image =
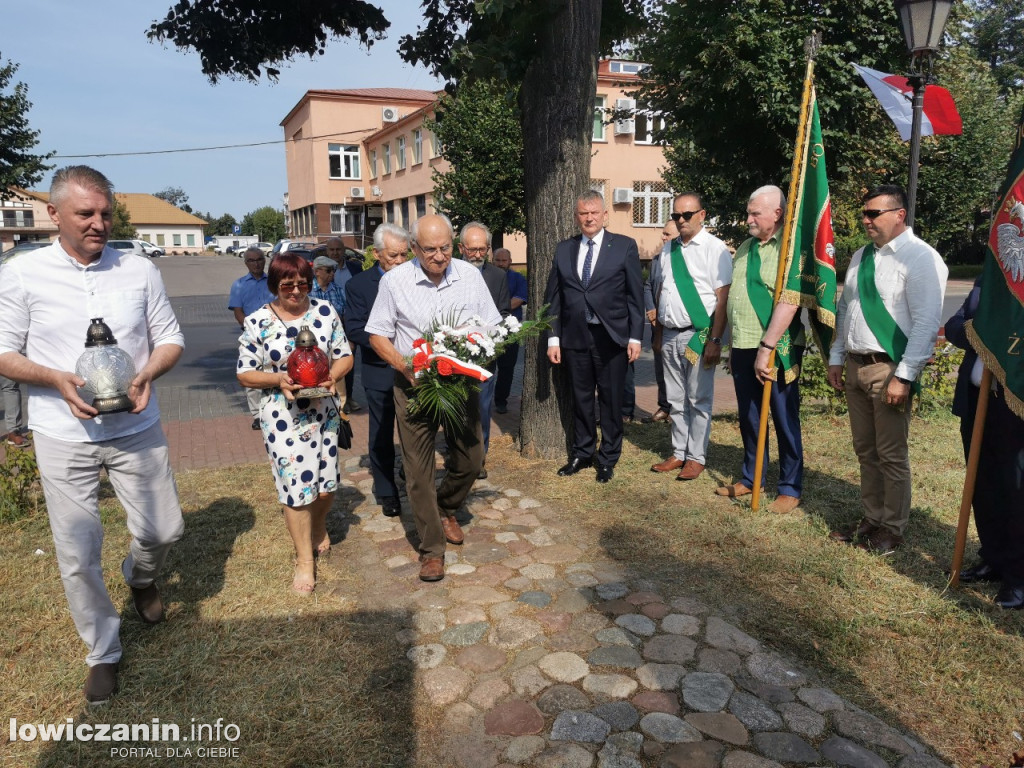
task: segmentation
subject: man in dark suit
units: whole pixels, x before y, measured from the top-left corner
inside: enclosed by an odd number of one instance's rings
[[[1020,502],[1024,495],[1024,421],[1008,407],[1002,385],[995,383],[989,397],[975,487],[972,502],[980,547],[978,564],[961,571],[960,582],[1000,581],[1001,585],[995,597],[995,604],[1004,609],[1024,609],[1024,509]],[[975,316],[981,297],[982,281],[980,277],[958,312],[945,323],[945,334],[948,341],[966,351],[960,367],[952,407],[953,413],[961,418],[961,435],[966,459],[969,455],[980,389],[982,365],[967,336],[965,323]]]
[[[643,286],[637,244],[632,238],[607,232],[604,228],[607,213],[603,196],[591,190],[578,197],[575,216],[582,234],[558,243],[545,297],[553,319],[547,354],[551,364],[561,364],[564,351],[574,397],[574,429],[572,450],[567,464],[558,470],[559,476],[570,476],[596,463],[598,482],[608,483],[621,453],[622,435],[622,411],[627,367],[640,355],[644,313]],[[599,449],[596,444],[595,405],[595,388],[598,393],[602,439]]]
[[[511,313],[510,297],[505,271],[490,263],[489,259],[492,235],[490,231],[483,223],[474,221],[464,225],[460,233],[460,241],[459,246],[463,259],[479,269],[489,290],[491,297],[503,318]],[[484,445],[484,461],[488,450],[492,410],[497,376],[493,375],[480,385],[480,412]],[[484,464],[478,474],[478,479],[487,478],[487,472]],[[492,374],[497,373],[497,362],[488,367]]]
[[[407,260],[410,241],[406,230],[394,224],[383,223],[374,231],[374,247],[377,264],[353,277],[346,283],[346,301],[343,319],[345,332],[350,342],[361,348],[361,376],[369,412],[368,446],[376,498],[385,516],[393,517],[400,514],[401,509],[394,477],[395,457],[394,429],[395,425],[395,408],[393,396],[394,371],[371,347],[365,325],[377,296],[380,280],[386,272]]]

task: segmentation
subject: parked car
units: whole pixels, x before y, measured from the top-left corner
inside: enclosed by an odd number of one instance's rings
[[[279,253],[283,253],[293,249],[305,249],[311,251],[317,248],[318,244],[314,242],[298,241],[286,239],[281,239],[273,247],[271,252],[274,256]]]
[[[47,246],[51,244],[49,241],[28,241],[19,243],[12,248],[3,252],[2,259],[5,260],[15,255]]]
[[[273,248],[273,244],[266,242],[258,242],[254,245],[261,250],[266,254],[269,254]]]
[[[206,248],[211,249],[218,254],[224,254],[224,249],[220,245],[214,242],[206,243]]]
[[[147,256],[149,255],[144,248],[141,240],[109,240],[107,244],[110,247],[124,252],[131,253],[141,256]]]
[[[152,244],[146,241],[139,241],[141,244],[145,253],[151,257],[161,257],[165,255],[165,252],[163,248]]]

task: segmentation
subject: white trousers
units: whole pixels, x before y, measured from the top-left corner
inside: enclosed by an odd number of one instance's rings
[[[127,585],[139,588],[148,586],[157,578],[172,544],[182,537],[184,525],[170,462],[167,442],[159,422],[139,433],[98,443],[66,442],[35,432],[36,452],[58,564],[73,621],[88,649],[87,664],[112,663],[122,658],[119,636],[120,614],[111,601],[105,585],[101,563],[103,528],[98,507],[100,468],[105,468],[116,495],[126,512],[128,528],[132,536],[130,550],[121,567]]]
[[[705,465],[710,436],[712,406],[713,402],[715,368],[705,369],[701,360],[696,365],[687,360],[685,352],[693,331],[678,333],[665,329],[662,344],[662,352],[667,398],[671,406],[671,432],[674,457],[683,461],[692,460]]]

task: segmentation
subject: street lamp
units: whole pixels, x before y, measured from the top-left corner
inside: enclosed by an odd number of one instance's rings
[[[953,0],[893,0],[911,57],[911,70],[907,77],[909,83],[913,88],[911,151],[907,190],[908,197],[907,224],[912,227],[914,223],[916,202],[923,108],[925,89],[932,76],[933,57],[941,44],[943,32]]]

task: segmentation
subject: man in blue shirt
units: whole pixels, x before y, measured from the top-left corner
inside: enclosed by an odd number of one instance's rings
[[[335,262],[336,268],[333,279],[334,284],[340,289],[344,298],[347,283],[355,274],[348,264],[345,257],[346,252],[343,241],[337,237],[331,237],[325,243],[326,256]],[[353,399],[353,390],[355,370],[354,366],[345,377],[345,385],[346,399],[343,408],[344,413],[348,413],[361,410],[361,406]],[[358,350],[357,345],[351,344],[352,353],[354,357]]]
[[[520,273],[511,269],[511,253],[506,247],[494,250],[492,261],[493,265],[505,271],[510,299],[511,314],[519,320],[523,320],[523,309],[528,302],[528,288],[526,278]],[[497,413],[502,414],[507,412],[508,401],[518,358],[520,344],[508,345],[497,361],[497,381],[495,387],[494,401]]]
[[[248,273],[234,282],[230,290],[228,308],[232,310],[241,329],[245,317],[275,299],[268,287],[267,276],[264,270],[266,258],[261,249],[254,246],[246,250],[243,257]],[[252,430],[260,430],[259,415],[259,402],[263,391],[255,389],[246,389],[246,396],[249,411],[253,418],[251,425]]]

